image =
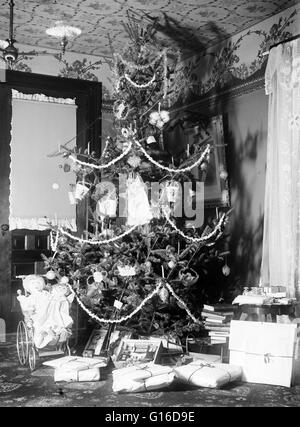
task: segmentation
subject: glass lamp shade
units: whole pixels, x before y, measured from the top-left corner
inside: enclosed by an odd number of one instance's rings
[[[2,50],[6,49],[9,45],[9,42],[6,40],[0,40],[0,49],[4,49]]]
[[[80,35],[82,31],[78,28],[73,26],[67,25],[62,21],[57,21],[54,26],[46,30],[46,33],[51,36],[58,38],[65,39],[71,39],[75,37]]]

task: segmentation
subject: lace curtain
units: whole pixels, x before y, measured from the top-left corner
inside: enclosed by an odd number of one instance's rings
[[[49,228],[50,223],[76,230],[76,207],[71,205],[68,198],[68,193],[70,186],[75,184],[75,174],[71,171],[67,174],[62,167],[64,161],[61,157],[47,158],[48,154],[58,151],[60,144],[64,144],[76,134],[76,107],[75,100],[48,97],[43,94],[37,94],[29,95],[13,90],[12,95],[11,161],[10,170],[10,215],[9,220],[10,230],[19,229],[42,230]]]
[[[261,275],[261,285],[266,286],[286,286],[289,296],[299,298],[300,294],[300,40],[298,39],[278,46],[270,51],[265,77],[266,93],[269,97],[268,138],[264,225],[263,248]]]

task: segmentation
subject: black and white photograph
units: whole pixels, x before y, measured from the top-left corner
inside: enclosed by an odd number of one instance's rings
[[[201,423],[203,407],[300,407],[300,0],[0,0],[0,408],[99,407],[99,420],[108,423]]]

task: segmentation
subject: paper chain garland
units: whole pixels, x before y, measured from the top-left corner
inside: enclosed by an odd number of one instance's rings
[[[107,244],[115,242],[121,239],[134,231],[137,227],[138,226],[134,226],[129,229],[123,233],[119,235],[109,239],[105,240],[90,240],[84,239],[74,236],[71,234],[65,231],[61,228],[59,228],[59,231],[64,235],[68,236],[68,237],[81,243],[87,243],[92,245],[96,245]]]
[[[208,156],[210,152],[212,146],[208,145],[198,160],[190,166],[186,167],[187,168],[176,169],[167,167],[162,165],[154,160],[147,152],[142,146],[139,141],[135,140],[134,142],[136,143],[142,152],[149,161],[153,164],[159,168],[167,171],[170,173],[182,173],[190,171],[201,163],[203,162],[204,158]]]
[[[169,216],[165,210],[163,210],[163,211],[168,222],[174,230],[187,240],[189,240],[195,243],[199,243],[204,242],[209,240],[216,235],[218,231],[221,232],[221,228],[224,224],[227,217],[226,213],[222,215],[218,223],[215,227],[213,231],[209,234],[205,236],[198,238],[194,238],[185,234],[181,230],[177,228],[176,224],[171,220]]]
[[[154,66],[157,61],[162,57],[165,57],[166,55],[166,49],[163,50],[163,51],[158,54],[156,58],[155,58],[150,62],[144,65],[137,65],[128,61],[125,60],[119,53],[115,53],[114,55],[115,57],[120,59],[122,63],[128,67],[129,68],[141,71]]]
[[[195,323],[202,324],[197,318],[195,318],[188,308],[183,300],[175,293],[173,289],[168,283],[164,283],[160,282],[156,287],[153,292],[148,295],[133,312],[126,316],[124,316],[119,319],[108,319],[100,318],[86,307],[79,297],[70,284],[68,284],[70,291],[74,296],[77,302],[82,309],[93,319],[100,323],[111,324],[119,324],[125,322],[130,319],[138,313],[144,306],[147,302],[151,300],[154,296],[158,294],[163,287],[166,287],[172,295],[174,297]]]
[[[146,83],[142,84],[138,84],[133,81],[128,74],[125,74],[124,77],[131,85],[137,88],[146,88],[152,85],[154,82],[156,78],[156,75],[154,74],[150,81]]]
[[[147,159],[153,164],[159,168],[167,171],[170,173],[182,173],[190,171],[195,167],[202,163],[204,159],[208,156],[211,150],[211,146],[208,145],[200,157],[196,162],[189,166],[185,168],[177,169],[167,167],[162,165],[153,159],[142,146],[140,142],[134,139],[134,142],[140,149]],[[71,155],[69,157],[73,162],[81,165],[90,167],[94,169],[104,169],[108,168],[119,161],[123,159],[131,150],[132,146],[132,142],[130,142],[126,150],[119,156],[110,162],[104,165],[98,165],[78,160],[78,159]]]
[[[104,165],[99,165],[93,164],[86,162],[78,160],[78,159],[71,155],[68,157],[75,163],[77,163],[83,166],[87,166],[93,168],[93,169],[97,169],[99,170],[108,168],[116,163],[122,159],[130,152],[132,147],[132,143],[130,141],[129,145],[125,151],[119,156],[114,159],[108,163]]]

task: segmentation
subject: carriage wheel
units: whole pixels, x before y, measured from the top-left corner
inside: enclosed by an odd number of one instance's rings
[[[34,347],[32,345],[29,349],[29,353],[28,358],[29,366],[31,370],[31,371],[35,371],[34,370],[36,366],[36,351]]]
[[[21,365],[25,365],[28,359],[29,349],[29,341],[28,332],[26,324],[22,321],[20,321],[18,325],[17,332],[17,351],[19,360]]]

